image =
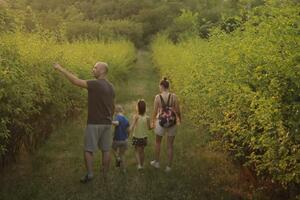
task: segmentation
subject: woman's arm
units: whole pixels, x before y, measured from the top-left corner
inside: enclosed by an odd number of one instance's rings
[[[129,138],[130,135],[130,131],[131,133],[130,128],[130,126],[126,128],[126,131]]]
[[[151,121],[151,125],[153,129],[154,128],[156,119],[157,117],[159,107],[158,96],[158,94],[155,98],[154,103],[154,109]]]
[[[154,129],[153,128],[153,126],[151,124],[150,119],[151,118],[147,117],[147,122],[148,130]]]

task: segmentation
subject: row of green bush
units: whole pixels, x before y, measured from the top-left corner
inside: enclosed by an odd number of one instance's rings
[[[205,40],[197,38],[190,38],[175,45],[163,35],[158,36],[152,45],[153,59],[161,74],[166,75],[171,79],[173,90],[178,93],[185,107],[185,116],[199,126],[207,126],[213,138],[212,146],[219,146],[226,150],[244,165],[252,169],[261,178],[287,186],[300,183],[300,69],[299,4],[294,4],[289,1],[268,1],[267,5],[254,9],[247,21],[231,34],[221,30],[214,30],[209,40]]]
[[[59,44],[45,34],[34,34],[13,33],[1,35],[0,42],[0,148],[0,154],[3,158],[9,155],[14,155],[19,152],[21,148],[25,147],[30,150],[35,148],[51,131],[55,125],[71,116],[78,115],[86,106],[86,92],[73,86],[65,79],[53,69],[53,63],[58,62],[63,66],[75,73],[81,78],[88,79],[92,79],[92,67],[98,60],[107,62],[110,66],[109,78],[115,84],[123,80],[126,76],[136,58],[134,45],[128,41],[102,42],[85,41],[70,43],[65,43]]]
[[[236,0],[174,0],[170,1],[162,0],[95,0],[91,1],[73,0],[56,1],[40,0],[18,0],[14,1],[4,0],[0,0],[0,32],[17,29],[21,29],[28,32],[37,32],[41,30],[47,30],[52,31],[64,38],[73,41],[79,38],[108,39],[119,37],[128,39],[134,43],[137,47],[144,47],[149,44],[156,33],[163,31],[169,32],[170,37],[175,41],[179,39],[181,34],[186,32],[186,29],[193,29],[195,33],[205,38],[209,37],[209,29],[213,27],[227,19],[223,27],[229,30],[235,27],[240,22],[230,17],[236,15],[243,16],[248,10],[264,3],[264,0],[244,0],[240,1]],[[185,9],[194,12],[193,21],[188,21],[183,18],[177,19]]]

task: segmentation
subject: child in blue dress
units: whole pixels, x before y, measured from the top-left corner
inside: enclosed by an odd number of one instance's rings
[[[112,124],[116,127],[115,128],[112,147],[113,151],[116,161],[116,166],[119,167],[125,172],[125,153],[128,147],[128,141],[127,141],[129,134],[129,122],[127,118],[125,117],[123,113],[124,111],[121,105],[116,105],[115,110],[115,117],[113,122],[112,120]]]

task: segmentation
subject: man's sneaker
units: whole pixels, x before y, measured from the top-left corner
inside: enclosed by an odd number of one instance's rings
[[[82,183],[86,183],[92,180],[93,178],[93,177],[88,175],[87,173],[86,175],[81,178],[80,181]]]
[[[150,162],[150,165],[153,166],[153,167],[158,169],[159,167],[160,169],[160,163],[155,160],[154,160]]]
[[[173,169],[170,167],[168,165],[165,169],[166,174],[167,173],[171,171]]]

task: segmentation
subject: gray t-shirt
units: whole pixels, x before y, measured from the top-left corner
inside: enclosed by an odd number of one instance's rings
[[[113,115],[114,103],[115,94],[114,89],[111,83],[105,79],[100,79],[98,80],[91,80],[87,81],[88,89],[88,115],[87,124],[111,124]]]

